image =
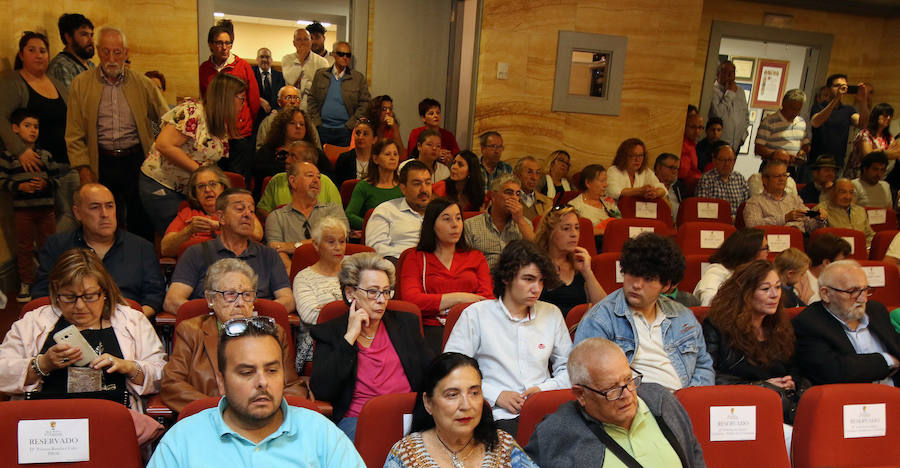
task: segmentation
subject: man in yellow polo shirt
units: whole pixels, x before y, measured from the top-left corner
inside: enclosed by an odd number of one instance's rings
[[[568,370],[576,400],[566,403],[538,424],[525,450],[541,468],[592,466],[610,468],[641,466],[646,468],[705,467],[701,449],[693,433],[689,417],[676,398],[665,387],[650,383],[641,385],[641,375],[630,368],[624,353],[614,342],[601,338],[589,338],[578,344],[569,355]]]

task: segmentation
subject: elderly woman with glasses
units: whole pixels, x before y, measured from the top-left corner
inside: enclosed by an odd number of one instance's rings
[[[219,195],[226,189],[231,187],[229,178],[218,166],[202,166],[192,173],[188,183],[187,206],[182,207],[167,229],[161,241],[160,252],[163,256],[174,257],[179,256],[185,249],[191,245],[213,239],[218,233],[221,227],[216,216],[215,203]],[[254,218],[254,230],[252,235],[253,241],[261,241],[263,234],[263,228],[258,219]]]
[[[333,405],[332,418],[353,441],[360,411],[366,402],[379,395],[417,391],[424,380],[425,370],[433,354],[424,344],[418,316],[412,314],[390,310],[388,306],[393,293],[395,270],[393,264],[374,253],[359,253],[344,259],[338,276],[344,301],[350,306],[348,312],[339,317],[313,327],[311,333],[316,342],[311,380],[311,387],[317,399],[328,401]]]
[[[257,275],[248,264],[238,259],[230,258],[217,261],[209,267],[205,281],[205,298],[213,314],[206,314],[182,321],[176,328],[171,356],[163,371],[162,386],[160,393],[163,402],[173,410],[179,412],[190,402],[207,397],[220,395],[216,374],[219,370],[217,360],[217,340],[222,325],[232,319],[251,317],[255,315],[253,304],[257,296]],[[306,382],[297,375],[293,365],[294,352],[285,343],[285,331],[278,327],[279,339],[282,344],[285,375],[285,394],[308,397]]]
[[[119,289],[95,253],[87,249],[71,249],[62,254],[49,275],[50,304],[30,311],[13,324],[0,347],[0,392],[15,395],[33,392],[35,398],[57,398],[76,391],[84,398],[116,399],[121,402],[127,399],[133,409],[140,411],[141,403],[139,396],[157,392],[166,356],[152,325],[142,313],[128,306]],[[84,350],[64,340],[65,335],[83,337],[92,349]]]

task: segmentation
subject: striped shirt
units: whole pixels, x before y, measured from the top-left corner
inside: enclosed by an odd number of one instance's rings
[[[35,148],[34,151],[38,153],[42,170],[38,172],[27,172],[20,163],[19,159],[8,152],[0,153],[0,188],[11,193],[12,197],[12,204],[14,208],[54,207],[54,193],[59,184],[59,179],[68,168],[64,165],[53,161],[52,157],[48,151]],[[19,185],[36,178],[44,179],[48,182],[44,189],[33,193],[27,193],[18,189]]]
[[[784,150],[792,155],[796,154],[804,145],[810,144],[810,137],[809,128],[806,121],[800,116],[795,117],[793,121],[789,121],[778,111],[768,116],[762,120],[757,131],[755,144],[762,145],[771,150]]]

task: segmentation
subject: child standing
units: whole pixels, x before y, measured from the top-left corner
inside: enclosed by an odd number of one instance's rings
[[[449,166],[454,156],[459,153],[460,149],[453,133],[440,127],[441,119],[441,105],[437,100],[430,98],[425,98],[418,105],[418,111],[424,125],[414,129],[410,132],[407,150],[407,157],[414,158],[418,158],[418,150],[417,145],[419,134],[426,129],[433,129],[439,131],[441,138],[441,153],[439,159],[441,163]]]
[[[17,301],[25,303],[31,300],[30,288],[35,280],[35,268],[34,257],[35,247],[42,247],[47,238],[55,232],[54,190],[58,185],[62,167],[53,161],[49,152],[35,148],[39,132],[39,121],[37,115],[24,109],[18,109],[11,114],[12,131],[31,149],[38,153],[43,170],[36,172],[27,172],[16,157],[5,151],[0,159],[0,186],[11,193],[13,202],[15,227],[17,240],[16,245],[17,266],[21,283]]]

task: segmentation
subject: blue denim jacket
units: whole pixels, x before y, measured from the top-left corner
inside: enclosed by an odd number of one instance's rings
[[[662,333],[665,350],[684,387],[710,385],[714,385],[713,361],[707,350],[701,327],[691,311],[679,303],[661,295],[657,301],[658,309],[667,317],[662,323]],[[633,315],[627,303],[622,287],[592,307],[578,326],[574,341],[576,345],[585,339],[593,337],[602,337],[610,340],[621,346],[630,364],[639,345]]]

